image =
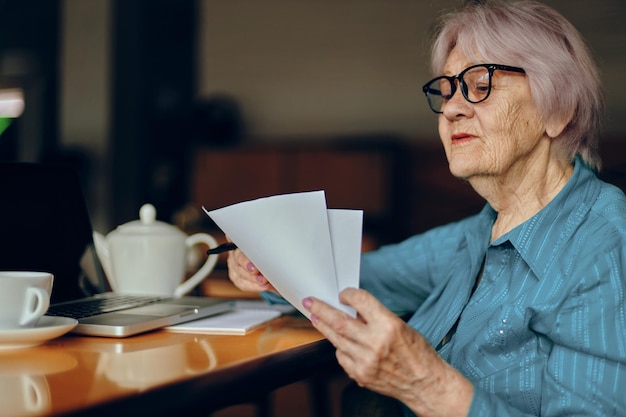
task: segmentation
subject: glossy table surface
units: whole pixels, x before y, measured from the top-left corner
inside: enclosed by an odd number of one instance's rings
[[[209,410],[236,403],[251,400],[278,387],[307,377],[327,367],[336,366],[333,348],[304,317],[282,316],[244,335],[212,335],[193,333],[175,333],[162,330],[122,339],[64,335],[39,346],[24,349],[0,351],[0,400],[2,416],[113,415],[194,415],[207,415]]]

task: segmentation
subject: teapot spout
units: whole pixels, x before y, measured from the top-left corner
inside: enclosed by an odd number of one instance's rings
[[[108,281],[111,287],[114,292],[119,292],[118,287],[112,272],[112,268],[110,254],[107,242],[105,236],[95,231],[93,233],[93,239],[96,252],[99,259],[101,263]]]

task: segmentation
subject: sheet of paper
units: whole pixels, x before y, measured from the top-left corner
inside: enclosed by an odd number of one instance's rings
[[[363,212],[359,210],[328,209],[329,226],[331,237],[332,247],[338,290],[339,292],[344,289],[350,287],[358,288],[359,284],[360,264],[362,237],[362,232]],[[356,311],[350,307],[346,307],[352,316],[356,316]]]
[[[352,315],[355,311],[339,302],[338,295],[340,289],[350,286],[358,287],[362,226],[362,210],[327,210],[324,191],[308,192],[278,195],[239,203],[219,209],[206,212],[246,255],[285,299],[305,315],[310,315],[301,305],[302,298],[314,296]]]

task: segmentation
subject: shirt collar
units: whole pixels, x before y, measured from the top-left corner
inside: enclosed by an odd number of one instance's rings
[[[576,157],[574,164],[574,172],[563,189],[557,195],[554,199],[534,216],[493,242],[492,246],[497,246],[508,241],[512,244],[537,277],[541,278],[587,214],[598,197],[600,190],[594,172],[584,163],[580,157]],[[551,239],[546,239],[545,235],[551,235]]]

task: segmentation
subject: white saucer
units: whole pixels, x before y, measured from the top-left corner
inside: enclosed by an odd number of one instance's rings
[[[62,317],[42,316],[35,327],[23,329],[0,329],[0,350],[18,349],[23,348],[36,346],[42,344],[47,341],[60,336],[72,330],[77,324],[77,320],[70,318]]]

